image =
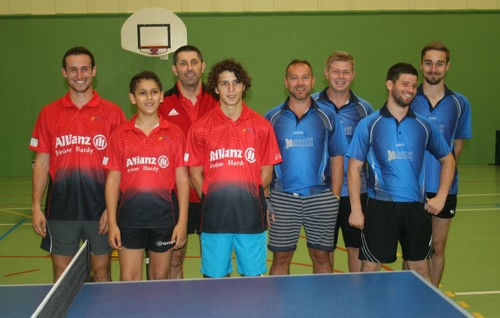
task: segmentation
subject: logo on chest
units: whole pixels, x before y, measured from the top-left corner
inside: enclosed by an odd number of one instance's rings
[[[230,149],[223,148],[210,151],[210,156],[211,168],[215,168],[224,166],[224,161],[230,166],[244,166],[244,160],[250,163],[254,163],[256,160],[256,154],[254,148],[248,148],[244,151],[240,149]]]

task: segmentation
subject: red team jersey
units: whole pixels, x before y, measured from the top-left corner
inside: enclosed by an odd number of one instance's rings
[[[186,137],[190,128],[194,121],[191,118],[183,105],[183,99],[185,99],[178,87],[178,82],[173,87],[164,94],[164,99],[159,108],[159,112],[164,118],[178,126],[182,129]],[[216,107],[217,102],[212,95],[206,92],[202,89],[196,103],[193,108],[197,110],[196,118],[200,118]],[[199,202],[199,198],[193,188],[191,188],[190,195],[190,202]]]
[[[71,100],[69,92],[63,97],[44,107],[40,113],[33,132],[30,144],[30,149],[37,152],[50,154],[50,164],[49,168],[50,182],[45,210],[47,218],[55,220],[98,220],[105,209],[104,188],[106,176],[102,167],[103,151],[107,147],[110,134],[113,129],[126,120],[123,111],[116,105],[102,98],[94,91],[92,99],[80,109],[75,106]]]
[[[224,115],[219,107],[194,123],[189,134],[186,147],[185,162],[190,166],[203,166],[204,174],[202,207],[203,205],[201,231],[211,233],[260,233],[265,231],[267,223],[261,176],[261,167],[281,163],[281,157],[274,132],[269,122],[263,117],[243,104],[243,110],[239,119],[235,122]]]
[[[185,145],[185,137],[183,131],[177,126],[170,123],[160,116],[160,123],[148,136],[141,130],[135,127],[136,114],[131,120],[115,129],[112,134],[103,164],[106,169],[121,171],[121,178],[120,189],[122,194],[117,215],[118,226],[128,228],[157,228],[176,225],[177,203],[173,191],[175,187],[176,168],[184,165],[182,158]]]

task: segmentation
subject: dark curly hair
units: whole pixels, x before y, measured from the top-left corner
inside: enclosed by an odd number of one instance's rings
[[[216,93],[216,89],[219,79],[219,75],[225,71],[228,71],[233,73],[239,82],[245,85],[245,89],[242,96],[243,98],[246,96],[246,92],[251,86],[251,78],[241,64],[233,59],[225,59],[213,65],[208,75],[206,85],[206,91],[214,96],[218,101],[220,96]]]

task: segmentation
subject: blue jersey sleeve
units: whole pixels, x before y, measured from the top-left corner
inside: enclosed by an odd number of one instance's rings
[[[444,157],[449,154],[451,150],[442,134],[440,132],[438,127],[434,124],[429,122],[430,132],[429,138],[426,149],[428,151],[438,160]]]
[[[363,162],[366,161],[367,156],[370,142],[369,137],[369,133],[368,124],[370,123],[372,116],[368,116],[360,121],[355,129],[353,137],[347,151],[346,156]]]
[[[334,112],[330,112],[330,116],[329,117],[333,127],[329,137],[329,146],[328,146],[330,157],[333,157],[345,154],[348,148],[348,144],[346,138],[344,134],[338,118]]]
[[[466,97],[460,94],[455,93],[455,96],[458,98],[461,110],[461,113],[458,119],[458,123],[455,135],[455,139],[469,139],[472,137],[471,118],[471,108],[469,102]]]

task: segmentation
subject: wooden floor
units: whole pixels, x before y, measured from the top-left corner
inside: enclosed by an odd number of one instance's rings
[[[500,166],[488,165],[463,165],[459,167],[461,177],[457,213],[453,221],[448,240],[446,266],[441,288],[446,293],[455,301],[476,317],[500,317]],[[47,253],[39,248],[40,238],[34,234],[31,225],[31,177],[0,178],[0,284],[25,284],[50,283],[52,279],[51,263]],[[198,240],[196,236],[190,236],[185,269],[185,278],[201,278]],[[292,274],[312,273],[311,264],[303,238],[293,259]],[[347,259],[345,250],[339,246],[335,253],[335,269],[338,273],[347,271]],[[397,270],[401,268],[401,258],[387,266],[386,270]],[[113,277],[116,281],[118,275],[118,263],[115,257],[113,263]],[[272,258],[268,253],[269,266]],[[341,238],[339,244],[344,244]]]

